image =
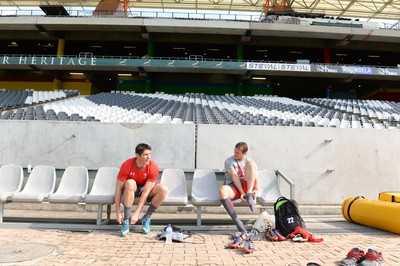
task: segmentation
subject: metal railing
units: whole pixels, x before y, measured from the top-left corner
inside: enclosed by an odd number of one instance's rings
[[[290,190],[290,199],[293,200],[295,199],[295,185],[294,181],[289,178],[283,173],[279,170],[275,170],[277,177],[279,177],[283,179],[289,186]]]
[[[117,12],[109,11],[111,12],[103,11],[97,13],[91,10],[89,11],[82,10],[68,9],[69,16],[62,16],[65,17],[70,17],[91,18],[95,17],[102,18],[106,18],[113,17],[134,19],[135,18],[149,18],[172,19],[206,20],[246,21],[249,22],[270,23],[293,24],[293,19],[297,20],[295,24],[300,24],[313,26],[312,24],[313,20],[309,19],[294,17],[282,21],[266,19],[261,11],[259,14],[228,14],[206,13],[199,13],[194,10],[191,12],[183,12],[177,11],[171,12],[149,11],[137,11]],[[0,16],[7,17],[34,16],[47,16],[42,10],[0,10]],[[393,30],[400,30],[400,22],[382,22],[376,23],[377,27],[373,27],[361,21],[353,20],[346,23],[349,24],[353,23],[356,24],[363,24],[363,28],[375,28]]]
[[[105,17],[148,18],[156,18],[179,19],[187,19],[210,20],[222,20],[245,21],[260,21],[263,16],[260,14],[255,15],[249,14],[225,14],[209,13],[175,12],[142,11],[130,11],[124,12],[102,11],[96,14],[94,11],[72,10],[68,10],[69,16],[62,16],[65,17]],[[40,10],[0,10],[0,16],[6,16],[10,17],[17,16],[47,16],[44,12]]]
[[[245,60],[233,59],[209,58],[202,58],[187,56],[189,57],[166,57],[132,56],[111,56],[93,55],[93,58],[100,59],[142,59],[157,60],[174,61],[172,60],[181,61],[196,61],[219,62],[230,62],[245,63],[249,62],[258,63],[268,63],[291,64],[300,64],[295,61],[291,61],[255,60],[251,60],[243,59]],[[370,67],[381,68],[386,69],[384,68],[396,69],[400,68],[400,65],[394,66],[372,65],[347,64],[327,63],[313,62],[309,62],[310,65],[335,66]],[[7,57],[11,58],[20,57],[34,57],[38,58],[45,57],[54,58],[58,58],[59,56],[52,54],[53,55],[47,54],[0,54],[0,57]],[[81,57],[78,55],[63,55],[62,58],[92,58],[90,57]]]

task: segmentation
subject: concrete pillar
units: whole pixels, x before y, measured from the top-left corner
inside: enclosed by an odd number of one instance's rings
[[[147,56],[152,57],[154,56],[154,41],[152,40],[148,40],[147,45]]]
[[[53,90],[58,90],[62,89],[62,81],[57,78],[54,78],[53,81],[53,87],[52,85]]]
[[[323,51],[324,53],[324,63],[328,63],[329,64],[331,63],[331,59],[330,48],[325,47]]]
[[[145,86],[146,93],[152,93],[152,81],[149,77],[146,79]]]
[[[242,82],[241,80],[237,82],[236,93],[237,96],[242,96],[244,93],[244,89],[243,80]]]
[[[244,58],[244,45],[242,43],[238,43],[237,46],[237,60],[243,60]]]
[[[64,56],[65,46],[65,40],[63,39],[58,39],[57,55],[57,57],[62,57]]]

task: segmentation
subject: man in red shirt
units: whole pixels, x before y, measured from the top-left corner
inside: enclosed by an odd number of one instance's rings
[[[128,159],[121,165],[119,173],[117,177],[117,181],[115,193],[116,219],[118,223],[122,225],[120,232],[121,236],[126,236],[129,231],[130,224],[135,224],[139,219],[139,214],[147,200],[151,204],[142,218],[143,233],[148,234],[150,231],[150,222],[151,216],[154,212],[163,202],[167,194],[167,188],[161,184],[156,184],[159,172],[159,169],[155,162],[151,161],[151,147],[144,143],[139,143],[135,149],[136,157]],[[133,212],[132,207],[136,196],[140,198],[136,208]],[[122,215],[120,210],[121,196],[122,194],[122,202],[124,206],[124,215]]]

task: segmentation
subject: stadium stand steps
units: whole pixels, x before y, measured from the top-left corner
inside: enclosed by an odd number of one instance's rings
[[[257,95],[253,96],[215,95],[207,95],[195,93],[188,93],[181,95],[165,94],[159,91],[153,94],[129,92],[106,92],[83,97],[73,97],[65,95],[70,98],[63,101],[51,101],[25,109],[7,110],[2,112],[0,119],[29,120],[93,121],[97,122],[128,123],[174,123],[248,125],[282,126],[319,127],[352,128],[366,128],[387,129],[400,128],[400,105],[393,102],[382,101],[326,99],[318,98],[307,98],[298,101],[283,97]],[[31,102],[42,102],[38,99],[49,99],[51,93],[43,94]],[[27,91],[28,99],[33,92]]]

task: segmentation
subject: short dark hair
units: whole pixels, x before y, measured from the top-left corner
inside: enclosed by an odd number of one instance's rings
[[[236,144],[235,147],[235,148],[239,149],[244,153],[246,153],[248,150],[248,146],[246,142],[240,142]]]
[[[146,150],[151,150],[151,147],[147,144],[143,143],[139,143],[136,147],[135,149],[135,153],[140,155]]]

